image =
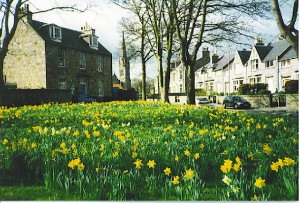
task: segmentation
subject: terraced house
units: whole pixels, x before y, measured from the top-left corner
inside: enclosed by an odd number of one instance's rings
[[[87,24],[82,27],[80,31],[76,31],[53,24],[49,24],[37,21],[32,19],[32,15],[27,5],[22,11],[27,13],[27,18],[20,22],[17,29],[14,37],[9,45],[9,52],[5,60],[4,67],[5,82],[14,84],[20,89],[65,89],[69,90],[74,89],[76,94],[86,94],[100,99],[112,96],[112,55],[105,47],[100,44],[93,28]]]

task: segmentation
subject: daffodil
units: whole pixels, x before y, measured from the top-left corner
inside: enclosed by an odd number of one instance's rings
[[[285,164],[283,165],[290,166],[294,166],[296,164],[294,160],[290,158],[286,157],[284,157],[283,163]]]
[[[178,185],[179,183],[179,176],[174,176],[172,181],[171,181],[173,185]]]
[[[226,174],[222,180],[226,185],[230,185],[231,181],[231,180]]]
[[[167,167],[166,167],[164,171],[165,175],[169,176],[171,173],[171,168]]]
[[[142,160],[138,159],[134,162],[133,163],[135,164],[135,168],[140,169],[141,169],[142,165],[143,167]]]
[[[155,160],[149,160],[147,164],[148,167],[150,168],[154,168],[156,164],[154,161]]]
[[[186,172],[184,176],[186,179],[191,179],[195,176],[194,172],[191,168],[187,170],[186,171]]]
[[[254,186],[258,187],[259,188],[265,187],[266,186],[265,181],[265,180],[260,177],[257,179],[256,180],[254,184]]]
[[[278,163],[276,162],[272,162],[272,164],[270,166],[271,170],[278,172]]]
[[[190,156],[191,154],[189,150],[187,148],[184,152],[184,153],[186,156]]]
[[[200,157],[199,153],[196,153],[194,156],[194,157],[196,160]]]

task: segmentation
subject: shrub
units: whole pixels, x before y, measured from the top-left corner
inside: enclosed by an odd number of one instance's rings
[[[264,89],[261,90],[257,93],[260,95],[270,95],[271,93],[271,91]]]
[[[264,91],[266,90],[267,92],[268,84],[261,83],[257,83],[255,84],[241,84],[239,87],[239,94],[244,95],[255,94],[259,94],[260,91]]]
[[[196,89],[195,92],[195,96],[206,96],[206,90],[204,89]]]
[[[294,94],[298,93],[299,88],[298,90],[299,81],[297,80],[289,80],[291,81],[287,81],[285,85],[285,93]]]

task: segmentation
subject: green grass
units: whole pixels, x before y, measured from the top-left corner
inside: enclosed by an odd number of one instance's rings
[[[35,201],[44,200],[77,200],[81,199],[73,195],[68,195],[63,192],[57,191],[51,191],[47,189],[43,186],[0,186],[0,200],[6,200],[4,201],[11,200],[15,200],[13,201],[20,200],[37,200]]]

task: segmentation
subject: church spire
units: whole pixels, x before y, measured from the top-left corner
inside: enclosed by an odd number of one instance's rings
[[[123,30],[122,35],[122,40],[120,53],[119,62],[120,79],[121,85],[122,85],[124,89],[129,89],[131,88],[130,71],[130,66],[126,51],[126,46],[124,32]]]

